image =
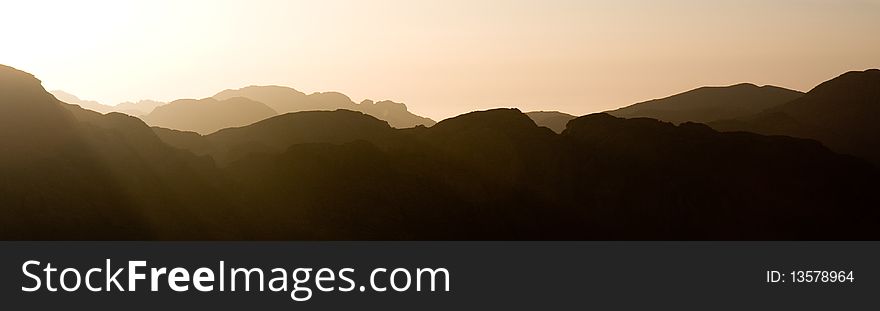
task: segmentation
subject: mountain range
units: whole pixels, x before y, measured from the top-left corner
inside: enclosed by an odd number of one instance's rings
[[[183,131],[193,131],[202,134],[209,134],[225,128],[248,125],[275,115],[292,112],[325,110],[330,111],[340,109],[359,111],[386,121],[395,128],[406,128],[420,126],[432,126],[436,121],[410,113],[404,104],[387,100],[376,102],[367,99],[358,104],[354,103],[348,96],[337,92],[318,92],[307,95],[292,88],[279,86],[252,86],[234,90],[225,90],[211,97],[198,100],[184,99],[165,103],[148,100],[122,103],[116,106],[104,105],[95,101],[83,100],[72,94],[60,90],[50,92],[61,101],[100,113],[119,112],[139,117],[150,125]]]
[[[876,121],[880,115],[880,70],[871,69],[864,71],[851,71],[821,84],[806,93],[794,91],[772,86],[757,86],[745,83],[724,87],[704,87],[665,98],[640,103],[608,112],[613,115],[626,118],[637,117],[648,117],[675,123],[690,122],[705,123],[720,131],[743,131],[771,135],[780,135],[817,140],[837,152],[857,156],[880,166],[880,126]]]
[[[138,117],[146,115],[153,111],[157,107],[164,105],[166,103],[150,100],[143,100],[136,102],[125,102],[115,106],[105,105],[96,101],[88,100],[83,100],[74,95],[61,90],[56,90],[49,92],[58,99],[66,103],[80,106],[82,108],[104,114],[112,112],[118,112]]]
[[[0,237],[7,239],[188,240],[197,239],[418,240],[861,240],[878,238],[880,173],[876,167],[859,158],[833,152],[815,140],[740,132],[721,132],[697,122],[671,123],[643,117],[627,119],[601,113],[572,118],[559,133],[514,108],[478,111],[443,120],[429,127],[394,128],[389,122],[363,112],[344,109],[285,113],[260,100],[231,97],[198,100],[174,106],[223,106],[227,101],[258,102],[278,114],[254,123],[205,134],[149,126],[139,119],[117,113],[101,114],[64,103],[45,91],[35,76],[0,65],[0,211]],[[877,102],[872,92],[862,90],[864,75],[846,75],[828,91],[851,87],[849,99],[839,101],[840,105]],[[827,87],[819,87],[803,96],[824,98]]]
[[[359,104],[354,103],[348,96],[337,92],[318,92],[307,95],[292,88],[280,86],[251,86],[234,90],[225,90],[212,97],[222,100],[237,97],[248,98],[265,104],[281,114],[293,112],[323,110],[331,111],[341,109],[360,111],[386,121],[394,128],[407,128],[421,125],[426,126],[431,126],[437,122],[427,118],[421,117],[409,112],[404,104],[387,101],[374,102],[366,99]]]

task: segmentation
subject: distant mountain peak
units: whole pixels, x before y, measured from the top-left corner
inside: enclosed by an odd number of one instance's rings
[[[334,91],[322,92],[315,92],[307,95],[290,87],[271,85],[269,86],[250,86],[235,90],[225,90],[213,96],[219,99],[225,99],[233,97],[245,97],[265,104],[280,113],[323,110],[328,111],[343,109],[363,112],[386,121],[392,126],[398,128],[407,128],[422,125],[430,126],[437,122],[430,119],[418,116],[408,111],[405,105],[389,101],[374,102],[370,100],[366,100],[357,105],[350,97],[342,93]]]

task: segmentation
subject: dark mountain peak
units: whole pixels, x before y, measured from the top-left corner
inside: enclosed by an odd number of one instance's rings
[[[861,76],[863,77],[868,76],[872,76],[876,77],[876,75],[880,75],[880,69],[876,68],[871,68],[861,71],[856,70],[852,71],[849,71],[841,75],[841,77],[846,76]]]
[[[639,103],[608,112],[615,116],[628,118],[635,117],[648,117],[676,123],[682,123],[688,121],[706,123],[721,120],[738,118],[755,114],[772,107],[778,106],[800,97],[803,93],[796,91],[773,86],[760,86],[750,83],[741,83],[736,85],[726,86],[712,86],[702,87],[664,98]]]
[[[599,140],[623,140],[622,137],[636,137],[647,142],[662,137],[696,137],[708,135],[716,132],[708,126],[700,123],[686,122],[679,125],[650,118],[619,118],[606,113],[597,113],[576,118],[570,121],[563,135],[580,139]]]
[[[818,85],[802,97],[772,110],[771,112],[781,112],[789,114],[793,117],[806,123],[826,127],[832,123],[836,125],[831,128],[849,127],[875,128],[877,117],[880,117],[880,69],[861,71],[851,71]]]
[[[213,151],[214,158],[221,164],[229,163],[253,153],[267,153],[280,152],[295,144],[317,142],[339,144],[346,143],[361,139],[373,142],[380,142],[394,130],[386,122],[369,115],[359,112],[347,110],[337,110],[335,111],[309,111],[289,113],[269,118],[247,126],[224,129],[205,137],[221,149]]]
[[[847,94],[836,94],[839,93],[846,93],[861,92],[875,95],[880,94],[880,70],[876,69],[870,69],[863,71],[850,71],[828,81],[822,83],[806,94],[809,96],[815,96],[828,94],[838,96]],[[875,96],[874,100],[880,101]]]
[[[777,86],[771,85],[759,85],[749,82],[745,82],[727,86],[712,86],[706,87],[712,89],[759,89],[782,90],[793,91],[795,92],[802,93],[798,91],[791,90]]]
[[[571,135],[579,135],[582,133],[596,133],[608,131],[615,131],[627,129],[627,127],[632,128],[637,126],[651,129],[654,128],[668,128],[673,126],[671,123],[659,121],[659,120],[647,118],[631,118],[629,119],[616,117],[608,113],[595,113],[575,118],[569,122],[564,133]]]
[[[875,164],[880,163],[880,143],[880,123],[876,122],[880,119],[880,70],[851,71],[820,84],[801,97],[753,115],[711,123],[713,128],[726,131],[746,131],[770,135],[782,135],[819,140],[834,151],[858,156],[871,161]]]
[[[313,122],[317,123],[328,122],[339,122],[351,124],[367,124],[382,127],[389,127],[387,122],[366,114],[362,112],[343,109],[339,109],[332,111],[307,111],[287,113],[258,122],[253,126],[257,127],[274,123],[286,123]]]
[[[570,122],[569,127],[576,125],[591,124],[622,124],[626,122],[627,118],[618,117],[606,112],[599,113],[595,113],[577,117]],[[629,120],[651,122],[656,123],[669,124],[669,122],[663,122],[655,119],[647,118],[632,118]]]
[[[482,111],[471,112],[441,121],[432,127],[432,129],[443,130],[468,131],[474,130],[489,129],[500,130],[504,131],[509,130],[528,129],[537,128],[537,125],[526,115],[516,108],[500,108]]]
[[[341,109],[334,111],[309,111],[289,113],[269,118],[244,127],[224,129],[207,136],[214,140],[244,140],[248,139],[263,140],[272,140],[278,138],[286,141],[290,137],[303,137],[310,136],[331,137],[341,133],[349,133],[382,131],[391,129],[387,122],[378,119],[372,116],[359,112]]]

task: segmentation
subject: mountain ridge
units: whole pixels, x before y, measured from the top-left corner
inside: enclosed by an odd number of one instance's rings
[[[692,122],[704,123],[741,117],[754,114],[790,101],[802,96],[804,93],[770,85],[758,86],[751,83],[740,83],[735,85],[725,86],[706,86],[658,99],[638,103],[625,107],[609,111],[608,113],[620,117],[648,117],[675,123]]]
[[[280,114],[292,112],[319,110],[331,111],[340,109],[364,112],[378,118],[388,121],[391,126],[398,128],[407,128],[420,125],[431,126],[437,122],[427,118],[418,116],[409,112],[404,104],[387,101],[374,102],[368,99],[358,104],[354,103],[347,95],[337,92],[316,92],[308,95],[293,88],[275,85],[265,86],[253,85],[239,89],[228,89],[220,92],[212,97],[223,99],[234,97],[245,97],[265,104],[274,109]]]
[[[384,121],[359,111],[341,110],[291,113],[205,135],[146,126],[142,120],[119,113],[102,114],[64,103],[45,91],[37,78],[21,71],[0,67],[0,197],[0,237],[16,239],[288,240],[770,240],[877,239],[880,171],[862,159],[834,152],[815,140],[741,132],[721,132],[699,123],[687,122],[678,124],[647,118],[620,118],[602,112],[571,119],[560,134],[540,125],[516,108],[475,111],[441,121],[432,127],[394,128]],[[873,83],[840,83],[855,99],[840,102],[874,104]]]
[[[861,156],[880,166],[880,125],[876,120],[880,119],[880,69],[870,69],[863,71],[850,71],[820,84],[798,99],[753,115],[710,123],[716,129],[728,131],[747,131],[771,135],[784,135],[818,140],[838,152]]]

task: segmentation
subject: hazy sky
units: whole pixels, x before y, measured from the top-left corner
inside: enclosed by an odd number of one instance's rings
[[[880,0],[722,1],[590,1],[586,0],[530,1],[505,0],[467,1],[448,0],[330,1],[252,0],[164,1],[41,1],[0,0],[0,62],[36,74],[48,89],[60,89],[108,104],[147,98],[165,100],[208,97],[223,89],[266,84],[288,85],[305,92],[338,90],[355,99],[389,99],[405,103],[416,113],[439,119],[472,110],[496,107],[516,107],[526,110],[558,110],[579,114],[605,110],[706,85],[724,85],[742,82],[772,84],[804,91],[846,71],[880,67]]]

